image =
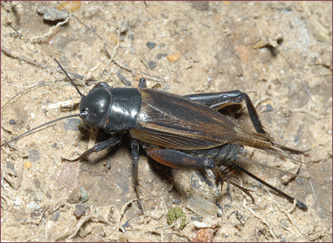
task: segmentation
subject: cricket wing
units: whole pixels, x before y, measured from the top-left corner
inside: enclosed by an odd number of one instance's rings
[[[183,150],[193,150],[213,148],[225,144],[231,144],[244,145],[272,152],[279,155],[290,158],[289,154],[301,154],[305,152],[296,150],[277,144],[268,134],[261,134],[243,129],[237,126],[226,117],[217,111],[206,106],[177,95],[150,89],[141,89],[142,103],[140,112],[138,116],[136,128],[130,131],[131,136],[143,142],[162,147]]]
[[[131,136],[141,141],[158,146],[184,150],[201,149],[205,149],[215,147],[227,143],[233,143],[237,137],[237,133],[234,129],[235,125],[226,117],[217,111],[180,96],[160,91],[149,89],[141,89],[142,100],[142,104],[140,113],[138,117],[136,128],[130,131]]]

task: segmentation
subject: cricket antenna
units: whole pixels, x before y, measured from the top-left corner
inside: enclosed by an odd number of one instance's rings
[[[3,144],[1,144],[1,147],[7,145],[7,144],[20,138],[35,131],[40,128],[46,126],[50,124],[58,121],[61,120],[69,118],[81,116],[78,114],[74,114],[76,115],[71,115],[59,118],[48,122],[34,128],[18,136],[11,139]]]
[[[54,58],[55,61],[59,66],[68,78],[77,91],[81,97],[84,97],[84,95],[83,95],[75,84],[73,80],[72,80],[68,74],[56,59]]]

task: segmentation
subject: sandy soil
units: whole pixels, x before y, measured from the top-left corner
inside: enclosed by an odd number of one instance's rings
[[[300,177],[289,181],[284,174],[276,170],[249,165],[248,169],[263,179],[307,204],[309,208],[306,212],[294,207],[285,199],[268,191],[254,180],[243,175],[238,175],[244,186],[254,191],[255,206],[243,192],[231,186],[229,196],[207,182],[215,182],[209,173],[205,175],[196,171],[170,170],[150,160],[142,152],[139,167],[140,192],[145,214],[140,216],[133,187],[131,158],[126,140],[118,149],[91,156],[81,163],[62,163],[61,158],[74,158],[87,149],[89,138],[78,130],[79,119],[65,120],[1,148],[1,239],[9,241],[259,241],[332,241],[332,2],[226,2],[177,2],[102,2],[84,2],[64,24],[43,21],[43,17],[36,12],[43,6],[52,9],[59,7],[56,2],[1,2],[1,143],[47,121],[78,112],[61,112],[58,103],[66,101],[77,102],[81,99],[52,59],[56,57],[67,70],[86,78],[77,80],[81,92],[86,93],[100,80],[112,86],[124,86],[124,79],[136,87],[141,76],[147,77],[148,86],[183,95],[192,93],[224,91],[238,89],[248,93],[255,105],[266,129],[279,143],[301,150],[311,149],[309,156],[296,158],[305,162],[300,165],[259,151],[246,148],[249,157],[277,168],[309,177],[311,181]],[[181,207],[186,215],[186,225],[181,231],[175,226],[168,227],[166,215],[170,207]],[[242,116],[233,121],[246,128],[253,129],[245,109]]]

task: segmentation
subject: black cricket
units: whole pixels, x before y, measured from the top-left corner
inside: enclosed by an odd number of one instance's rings
[[[140,79],[138,88],[113,88],[104,82],[98,83],[87,95],[83,95],[60,64],[55,60],[81,96],[79,107],[81,113],[60,118],[37,127],[6,142],[2,146],[55,121],[78,116],[91,128],[102,129],[111,135],[109,139],[97,144],[74,160],[62,159],[66,161],[78,161],[82,160],[92,153],[106,149],[116,145],[122,140],[123,135],[127,134],[130,138],[131,149],[134,171],[134,182],[139,208],[143,214],[143,209],[139,200],[138,177],[139,149],[141,145],[151,159],[170,167],[189,169],[211,169],[216,178],[216,184],[221,183],[221,191],[224,182],[230,183],[240,189],[254,200],[249,190],[235,183],[230,176],[235,171],[241,171],[268,187],[291,202],[296,201],[296,206],[307,211],[307,206],[244,169],[241,165],[247,162],[242,156],[243,146],[249,146],[270,152],[285,157],[292,158],[289,154],[301,154],[305,152],[292,149],[278,144],[267,134],[251,101],[247,94],[237,90],[227,92],[194,94],[185,96],[181,96],[157,90],[146,88],[146,82],[144,78]],[[248,112],[256,132],[247,131],[236,125],[219,111],[224,107],[243,102],[245,101]]]

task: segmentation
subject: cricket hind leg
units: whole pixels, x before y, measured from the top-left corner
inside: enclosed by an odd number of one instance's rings
[[[254,203],[254,199],[250,193],[251,190],[245,188],[230,180],[228,176],[229,172],[228,170],[224,170],[215,164],[211,158],[201,157],[196,157],[186,153],[175,150],[169,149],[156,148],[146,149],[146,151],[149,157],[160,163],[173,168],[186,169],[210,169],[214,173],[216,180],[216,184],[221,183],[221,190],[223,189],[223,185],[225,181],[233,185],[241,190],[252,199],[253,204]]]
[[[219,110],[227,106],[235,104],[239,104],[243,101],[245,101],[248,112],[251,120],[255,129],[258,133],[265,134],[269,134],[265,130],[262,124],[254,106],[251,100],[247,94],[238,90],[223,92],[213,93],[204,93],[188,95],[184,96],[184,97],[194,101],[210,107],[214,109]]]
[[[225,180],[227,183],[232,185],[236,187],[242,191],[248,196],[251,198],[253,204],[255,204],[255,201],[253,197],[250,192],[252,192],[254,191],[243,187],[236,183],[231,180],[229,176],[234,173],[234,170],[231,168],[232,166],[223,165],[223,163],[219,168],[220,172],[225,176],[226,180]],[[223,184],[221,184],[221,193],[223,188],[222,189]]]
[[[225,176],[221,172],[218,166],[214,163],[212,159],[203,157],[198,157],[179,151],[170,149],[156,148],[150,148],[146,150],[149,157],[160,163],[164,165],[172,168],[183,169],[209,169],[213,172],[216,177],[216,182],[220,182],[223,184],[225,180]]]
[[[234,162],[233,167],[236,169],[242,172],[243,172],[254,179],[266,186],[280,195],[287,199],[289,202],[294,203],[294,201],[296,201],[296,205],[300,208],[304,210],[306,210],[308,209],[306,205],[300,201],[290,196],[282,191],[278,189],[266,182],[256,176],[238,165],[235,163]]]

